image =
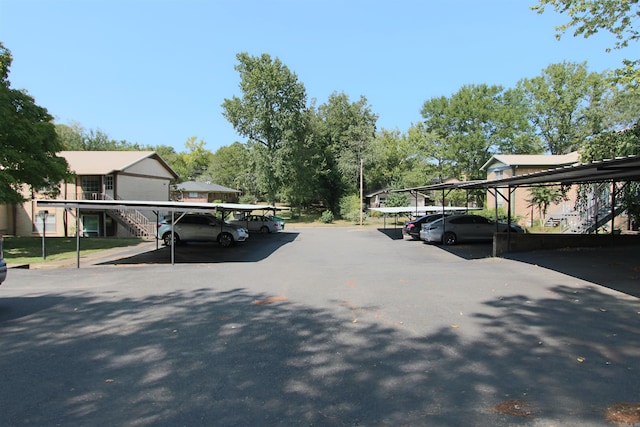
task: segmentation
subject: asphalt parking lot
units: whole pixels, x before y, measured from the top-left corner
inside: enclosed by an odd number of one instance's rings
[[[397,238],[396,230],[289,227],[284,233],[251,236],[250,240],[226,250],[213,245],[189,245],[176,248],[174,266],[168,248],[129,251],[81,260],[81,268],[10,269],[8,280],[0,288],[0,426],[292,426],[610,426],[611,406],[640,400],[640,266],[637,248],[529,253],[500,259],[490,257],[490,245],[467,245],[445,248]]]

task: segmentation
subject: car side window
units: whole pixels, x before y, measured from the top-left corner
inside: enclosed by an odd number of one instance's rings
[[[205,217],[194,217],[194,223],[200,225],[208,225],[209,223],[208,219]]]
[[[180,223],[187,224],[191,224],[195,223],[195,219],[193,217],[189,216],[184,216],[178,223],[178,224]]]

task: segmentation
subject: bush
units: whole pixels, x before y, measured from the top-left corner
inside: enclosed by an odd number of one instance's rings
[[[340,212],[340,216],[344,219],[351,222],[355,223],[359,223],[360,219],[360,200],[359,196],[355,195],[345,196],[341,198],[339,204]]]
[[[326,210],[321,214],[320,221],[323,223],[328,224],[333,223],[334,219],[334,216],[332,212],[328,210]]]

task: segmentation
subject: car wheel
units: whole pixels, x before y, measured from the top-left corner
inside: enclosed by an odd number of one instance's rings
[[[163,241],[164,245],[169,246],[171,246],[172,243],[171,238],[171,232],[170,232],[163,234]],[[174,233],[174,237],[173,242],[177,245],[181,244],[180,243],[180,239],[177,233]]]
[[[265,234],[269,233],[270,231],[268,227],[266,226],[262,226],[260,229],[260,233]]]
[[[227,233],[221,233],[219,237],[218,238],[218,242],[221,247],[228,247],[232,245],[234,241],[233,237],[231,234]]]
[[[457,243],[457,236],[452,232],[446,232],[443,236],[443,243],[446,245],[453,245]]]

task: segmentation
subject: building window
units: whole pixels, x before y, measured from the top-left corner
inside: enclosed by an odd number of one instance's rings
[[[188,197],[194,199],[199,197],[199,193],[197,192],[189,192],[188,195]]]
[[[113,190],[114,188],[114,179],[113,175],[108,175],[104,177],[105,190]]]
[[[100,181],[99,177],[95,176],[83,176],[81,179],[81,184],[83,195],[83,199],[90,199],[92,200],[99,199],[99,195],[101,194],[100,187]]]

